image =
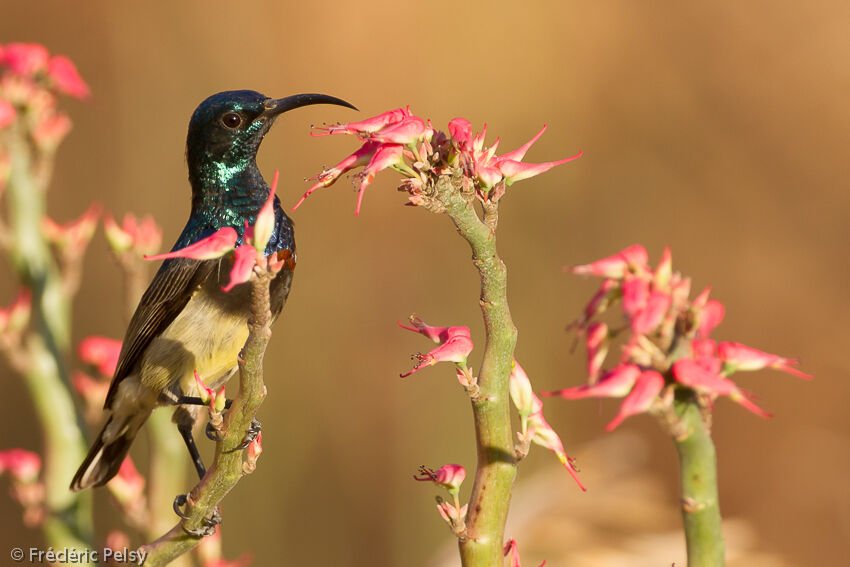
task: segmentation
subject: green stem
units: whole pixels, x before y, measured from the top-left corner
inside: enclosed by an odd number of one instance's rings
[[[212,465],[198,485],[191,491],[186,512],[188,519],[181,521],[157,540],[140,548],[148,554],[145,565],[151,567],[166,565],[176,558],[194,548],[202,538],[186,532],[199,530],[218,504],[243,476],[243,451],[238,448],[265,396],[262,367],[264,353],[271,335],[271,316],[269,304],[269,285],[272,274],[263,271],[252,283],[251,314],[249,321],[249,336],[239,358],[240,390],[229,411],[224,415],[224,437],[217,443]]]
[[[516,458],[510,416],[509,389],[509,376],[517,335],[508,307],[506,291],[506,267],[497,254],[495,232],[497,204],[484,204],[484,222],[479,219],[474,207],[474,197],[461,192],[456,183],[443,176],[436,186],[436,194],[460,234],[471,245],[472,261],[479,273],[481,284],[480,304],[485,326],[486,340],[482,364],[478,377],[479,395],[472,400],[477,452],[477,466],[466,519],[467,533],[458,543],[463,567],[490,567],[502,564],[503,534],[509,506],[512,486],[516,475]]]
[[[36,173],[26,136],[17,121],[6,139],[12,166],[8,185],[9,221],[11,231],[10,250],[14,266],[23,284],[31,289],[33,296],[33,317],[35,330],[27,338],[29,365],[24,374],[38,420],[43,430],[45,465],[44,475],[47,511],[44,528],[47,544],[58,549],[74,547],[80,549],[91,547],[92,527],[91,494],[71,494],[68,484],[85,453],[81,419],[75,408],[70,391],[65,358],[70,342],[70,323],[71,299],[63,289],[62,278],[40,229],[45,209],[47,166],[41,162]]]
[[[673,438],[677,449],[680,465],[681,489],[681,506],[685,532],[689,567],[718,567],[724,565],[725,546],[721,526],[718,494],[715,450],[708,427],[696,402],[676,400],[674,408],[678,421]]]

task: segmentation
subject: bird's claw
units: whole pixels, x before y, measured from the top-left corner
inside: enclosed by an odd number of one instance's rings
[[[208,421],[205,430],[205,434],[207,438],[211,440],[216,442],[221,441],[221,431],[215,427],[212,423]]]
[[[241,450],[246,449],[258,436],[261,431],[261,425],[260,421],[253,417],[251,423],[247,431],[244,439],[237,449]]]
[[[216,526],[220,524],[222,520],[220,509],[217,505],[211,515],[203,520],[202,526],[196,529],[188,529],[185,525],[181,527],[189,536],[201,538],[214,534]],[[173,509],[178,516],[185,521],[190,517],[184,513],[181,509],[188,501],[188,494],[180,494],[175,497],[173,504]]]

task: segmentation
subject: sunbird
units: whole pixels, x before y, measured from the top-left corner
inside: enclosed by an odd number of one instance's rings
[[[71,482],[73,492],[104,484],[116,475],[137,433],[155,408],[162,406],[176,406],[173,419],[186,444],[200,478],[206,473],[191,432],[198,413],[194,372],[198,372],[208,386],[217,390],[237,370],[237,357],[248,336],[250,284],[245,282],[224,293],[232,259],[198,260],[173,257],[164,261],[143,295],[126,331],[117,366],[103,407],[110,415]],[[187,130],[186,156],[192,193],[190,217],[172,250],[180,250],[227,226],[236,230],[242,243],[246,223],[252,226],[271,191],[256,165],[256,156],[262,140],[280,113],[307,105],[330,104],[357,109],[345,100],[322,94],[299,94],[274,100],[250,89],[217,93],[203,101],[193,113]],[[271,312],[275,320],[280,313],[289,293],[293,275],[295,252],[293,225],[274,196],[275,228],[264,252],[293,258],[270,283]]]

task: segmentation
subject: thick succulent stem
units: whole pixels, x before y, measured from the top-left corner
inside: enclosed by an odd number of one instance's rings
[[[169,564],[172,560],[189,551],[201,541],[201,537],[191,535],[186,532],[199,530],[221,501],[239,481],[243,475],[243,451],[239,449],[257,411],[265,397],[262,367],[264,353],[271,335],[270,325],[272,320],[269,303],[269,284],[273,274],[256,269],[257,277],[252,279],[251,316],[249,323],[249,336],[239,358],[240,391],[224,418],[224,435],[217,445],[212,465],[198,485],[191,491],[186,512],[188,518],[179,522],[165,534],[155,541],[142,547],[142,551],[147,553],[146,566],[153,567]]]
[[[503,534],[509,506],[512,486],[516,475],[516,458],[510,417],[509,378],[517,334],[508,306],[506,292],[506,267],[497,254],[495,234],[496,216],[496,204],[485,204],[483,222],[474,209],[475,198],[459,191],[449,177],[442,177],[436,187],[437,197],[456,226],[459,234],[469,243],[472,251],[472,261],[479,274],[481,282],[480,304],[485,325],[486,339],[483,359],[478,378],[479,395],[472,400],[478,460],[466,519],[467,533],[458,541],[463,567],[490,567],[502,564]]]
[[[28,366],[23,373],[44,437],[46,518],[43,526],[47,544],[57,549],[68,548],[82,549],[91,547],[92,518],[90,493],[70,493],[68,484],[85,453],[81,419],[73,404],[65,362],[70,340],[71,297],[64,290],[62,277],[40,229],[46,206],[45,202],[48,161],[43,156],[39,164],[34,164],[31,149],[17,122],[5,140],[12,164],[8,186],[9,224],[10,231],[9,250],[14,267],[23,285],[33,292],[33,330],[26,339]]]
[[[714,445],[707,425],[696,401],[675,401],[674,410],[678,418],[678,426],[673,437],[677,449],[680,465],[681,497],[681,507],[685,531],[689,567],[718,567],[724,565],[725,544],[722,532],[717,483],[716,457]]]

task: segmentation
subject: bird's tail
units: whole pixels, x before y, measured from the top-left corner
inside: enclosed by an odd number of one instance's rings
[[[94,486],[100,486],[106,483],[116,475],[122,464],[138,431],[150,415],[150,412],[138,412],[131,415],[122,416],[112,415],[101,430],[71,482],[70,489],[75,492]]]

